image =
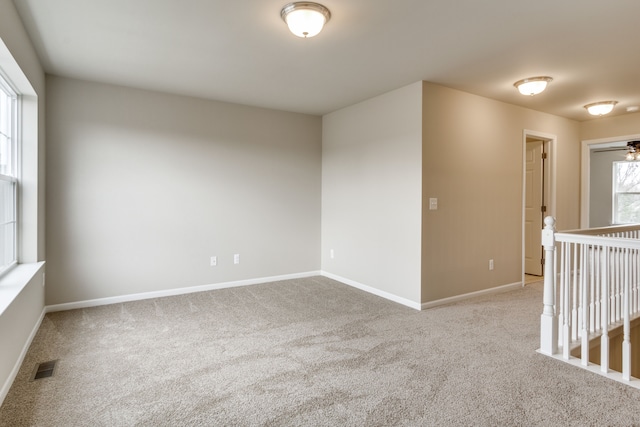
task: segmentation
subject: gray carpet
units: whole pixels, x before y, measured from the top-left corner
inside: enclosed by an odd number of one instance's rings
[[[214,425],[255,426],[441,426],[445,425],[528,426],[640,425],[640,391],[536,353],[543,287],[538,283],[516,291],[484,297],[419,312],[321,277],[288,281],[47,314],[0,412],[0,426],[209,426]],[[60,360],[54,377],[30,382],[35,364],[56,359]]]

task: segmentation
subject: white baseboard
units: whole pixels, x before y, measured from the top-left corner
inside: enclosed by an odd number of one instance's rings
[[[523,286],[522,282],[518,282],[510,284],[482,290],[460,295],[427,302],[421,304],[422,310],[427,309],[460,301],[480,296],[485,295],[500,293],[509,291],[514,290]]]
[[[96,299],[67,303],[45,306],[46,313],[99,306],[126,302],[193,293],[220,289],[245,286],[271,282],[309,277],[321,275],[320,271],[307,272],[243,280],[190,287],[148,292]]]
[[[0,406],[2,405],[23,363],[26,356],[28,350],[40,327],[46,313],[46,306],[42,311],[40,316],[38,320],[35,324],[27,340],[24,345],[22,350],[19,356],[14,365],[13,369],[0,390]]]
[[[421,304],[407,299],[372,287],[367,285],[326,272],[322,271],[321,274],[326,277],[356,288],[375,295],[386,299],[406,306],[417,310],[421,310]]]
[[[118,296],[45,306],[44,313],[92,307],[147,299],[171,296],[228,288],[246,286],[277,281],[303,278],[321,275],[372,294],[417,310],[422,310],[479,296],[504,292],[522,287],[522,282],[518,282],[483,290],[427,302],[422,304],[337,275],[323,271],[312,271],[307,272],[227,282],[183,288],[179,288]]]

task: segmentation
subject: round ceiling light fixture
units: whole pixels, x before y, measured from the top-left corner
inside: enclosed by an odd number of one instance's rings
[[[597,116],[601,116],[610,113],[618,102],[616,101],[601,101],[603,102],[598,102],[585,105],[584,108],[592,115]]]
[[[553,80],[551,77],[545,76],[539,76],[537,77],[532,77],[520,80],[514,83],[514,85],[518,90],[522,94],[531,96],[536,95],[540,93],[545,90],[549,82]]]
[[[322,30],[324,25],[330,20],[331,14],[328,8],[320,4],[311,2],[293,2],[284,6],[281,11],[281,17],[287,24],[291,32],[295,35],[302,38],[307,38],[315,36]]]

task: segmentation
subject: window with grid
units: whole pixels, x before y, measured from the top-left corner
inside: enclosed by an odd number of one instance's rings
[[[613,163],[613,216],[615,224],[619,224],[640,223],[640,161],[622,161]]]
[[[16,134],[17,124],[17,95],[0,74],[0,275],[17,263],[17,210],[16,212],[18,184],[17,155],[18,151]]]

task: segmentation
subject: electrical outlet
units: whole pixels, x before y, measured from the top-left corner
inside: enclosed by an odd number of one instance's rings
[[[240,255],[238,254],[234,254],[234,264],[239,264],[240,262]]]
[[[493,270],[494,268],[494,261],[495,260],[491,259],[489,261],[489,270]]]
[[[330,259],[334,259],[334,251],[332,248],[330,251]]]
[[[210,266],[217,266],[217,256],[211,256],[210,259]]]

